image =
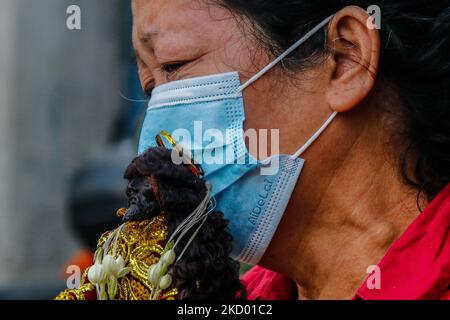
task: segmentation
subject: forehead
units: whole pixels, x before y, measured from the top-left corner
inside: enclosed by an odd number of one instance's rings
[[[226,10],[217,6],[212,6],[201,0],[132,0],[133,20],[133,40],[152,44],[169,36],[182,40],[188,37],[206,38],[223,31],[229,23],[225,22],[227,18],[231,18],[231,14]],[[210,26],[214,23],[214,27]]]

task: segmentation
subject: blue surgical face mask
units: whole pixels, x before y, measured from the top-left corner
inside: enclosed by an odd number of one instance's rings
[[[233,246],[232,257],[239,261],[253,265],[258,263],[269,245],[286,208],[305,161],[299,157],[319,136],[336,116],[335,112],[303,147],[295,155],[275,155],[263,161],[259,161],[249,154],[244,141],[244,128],[245,112],[242,91],[278,63],[315,33],[329,23],[331,16],[306,35],[278,58],[242,86],[238,72],[226,73],[171,82],[160,86],[153,90],[140,138],[139,154],[156,145],[154,137],[164,130],[172,134],[173,138],[187,149],[190,149],[196,160],[203,159],[200,163],[204,173],[204,179],[212,184],[212,193],[216,201],[216,209],[222,212],[229,221],[229,229],[233,238]],[[212,158],[223,161],[208,160]]]

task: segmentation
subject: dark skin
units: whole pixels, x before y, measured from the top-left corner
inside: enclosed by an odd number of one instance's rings
[[[148,219],[155,216],[162,211],[157,201],[148,177],[140,175],[133,178],[128,184],[126,190],[126,194],[128,198],[128,208],[124,217],[123,218],[123,222],[130,221],[140,221]]]

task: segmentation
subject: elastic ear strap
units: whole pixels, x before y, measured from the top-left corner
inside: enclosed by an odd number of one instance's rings
[[[299,157],[317,140],[324,131],[331,123],[337,115],[339,113],[335,111],[322,126],[321,128],[317,130],[315,134],[300,148],[295,154],[291,156],[291,159],[295,159]]]
[[[331,15],[311,30],[304,36],[300,39],[284,52],[277,58],[251,78],[244,84],[240,86],[239,91],[242,91],[252,84],[256,81],[280,62],[296,49],[310,38],[317,32],[330,22],[334,15]]]

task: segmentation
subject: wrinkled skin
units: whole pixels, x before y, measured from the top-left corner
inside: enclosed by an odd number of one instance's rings
[[[136,176],[127,184],[126,194],[128,198],[128,209],[123,219],[124,222],[129,221],[139,221],[151,218],[161,212],[160,206],[157,202],[151,185],[148,178],[144,176]]]

